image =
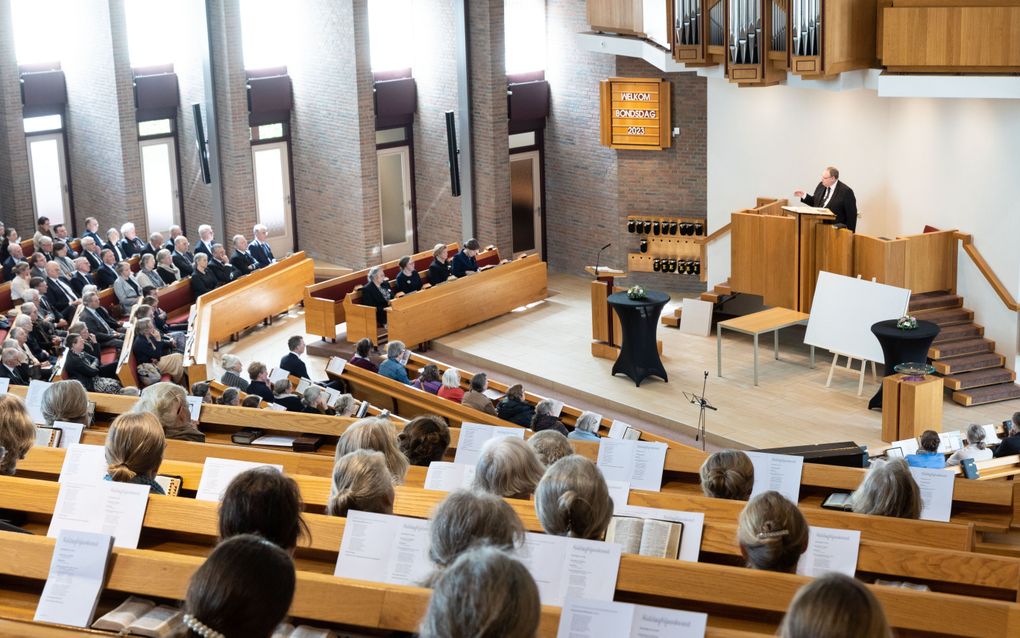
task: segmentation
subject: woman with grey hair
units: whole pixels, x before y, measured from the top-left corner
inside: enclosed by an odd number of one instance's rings
[[[793,599],[777,633],[782,638],[892,638],[893,634],[889,626],[882,607],[872,592],[860,581],[842,574],[831,572],[811,580],[799,590]]]
[[[479,547],[466,552],[434,579],[432,592],[426,614],[419,629],[420,638],[534,638],[539,626],[541,606],[537,587],[527,568],[508,553],[491,547]]]
[[[553,430],[543,430],[528,438],[527,443],[535,452],[541,462],[547,467],[559,460],[574,453],[573,448],[565,435]]]
[[[535,453],[523,440],[515,437],[502,437],[491,439],[483,446],[476,468],[473,488],[506,498],[529,498],[542,478],[545,469]]]
[[[983,461],[992,459],[993,455],[992,450],[988,448],[985,443],[986,434],[983,426],[976,424],[971,424],[968,428],[966,433],[967,445],[954,453],[950,456],[946,463],[947,466],[953,466],[958,465],[965,459],[973,459],[976,461]]]
[[[139,270],[135,276],[136,282],[140,285],[143,290],[147,287],[151,287],[159,289],[164,288],[167,284],[156,269],[156,257],[151,253],[143,253],[139,260]]]
[[[145,388],[141,393],[131,412],[149,412],[155,415],[162,425],[166,439],[205,442],[205,435],[195,427],[195,423],[191,419],[185,391],[181,386],[168,382],[159,382]]]
[[[546,533],[554,535],[599,540],[603,538],[613,514],[613,502],[609,494],[606,482],[600,471],[592,461],[579,455],[572,455],[561,459],[548,468],[535,493],[535,506],[537,515]]]
[[[568,435],[568,430],[560,420],[552,414],[554,403],[551,399],[544,399],[539,401],[535,408],[535,414],[531,421],[530,428],[533,432],[537,433],[545,431],[553,431],[562,434],[564,437]]]
[[[115,269],[117,276],[113,286],[114,292],[122,308],[127,312],[140,300],[142,288],[136,281],[131,271],[130,264],[126,261],[121,261],[116,264]]]
[[[208,267],[209,256],[205,253],[199,252],[194,255],[194,270],[190,277],[190,283],[194,296],[196,299],[202,295],[217,288],[219,283],[214,274]]]
[[[523,543],[525,531],[522,522],[512,507],[504,500],[491,494],[460,489],[451,492],[434,511],[430,527],[430,558],[440,571],[452,564],[460,554],[477,545],[486,544],[510,551]]]
[[[361,289],[361,296],[360,305],[376,307],[376,319],[378,326],[386,326],[386,309],[390,304],[392,294],[384,272],[381,266],[374,266],[368,270],[367,282]]]
[[[568,439],[598,441],[600,437],[597,433],[600,425],[600,415],[589,411],[584,411],[578,418],[575,425],[575,429],[568,435]]]
[[[330,498],[327,504],[326,514],[333,516],[346,516],[349,510],[353,510],[392,515],[394,499],[394,484],[383,454],[373,450],[359,449],[344,455],[336,461],[332,474],[332,485]]]
[[[91,424],[88,412],[88,397],[85,387],[77,380],[64,380],[53,383],[44,391],[41,404],[41,411],[46,426],[51,426],[57,421],[81,424],[87,427]]]
[[[249,383],[240,376],[243,366],[242,361],[237,357],[226,353],[222,358],[221,365],[224,371],[220,382],[227,386],[236,388],[244,392],[248,392]]]
[[[921,500],[919,488],[905,460],[898,458],[887,461],[876,460],[860,485],[851,496],[852,511],[856,513],[913,519],[919,519],[921,508]]]
[[[310,385],[302,394],[303,412],[314,414],[326,414],[328,396],[319,385]]]
[[[395,341],[390,341],[387,346],[387,358],[379,366],[378,373],[383,376],[394,380],[409,386],[410,382],[405,365],[401,360],[406,350],[406,345],[401,341],[397,340]]]
[[[156,272],[163,280],[168,285],[173,283],[181,279],[181,272],[173,262],[172,257],[172,252],[164,248],[159,251],[156,255]]]

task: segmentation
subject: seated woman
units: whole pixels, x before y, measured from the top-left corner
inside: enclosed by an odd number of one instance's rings
[[[194,259],[194,270],[190,277],[190,284],[194,297],[197,298],[204,294],[217,288],[219,283],[213,272],[208,267],[209,256],[205,253],[200,252],[195,254]]]
[[[806,551],[808,542],[808,524],[797,506],[776,491],[767,491],[751,499],[742,511],[738,521],[737,538],[742,555],[750,568],[779,572],[794,573],[801,555]]]
[[[296,577],[293,560],[286,551],[259,536],[244,534],[220,542],[206,560],[192,575],[183,606],[184,638],[232,638],[236,637],[269,638],[285,619],[294,597]]]
[[[527,443],[535,452],[539,459],[547,468],[560,459],[575,453],[566,436],[554,430],[543,430],[528,438]]]
[[[137,364],[150,363],[154,365],[161,374],[169,375],[174,383],[180,383],[184,377],[183,356],[180,352],[174,352],[174,344],[169,338],[165,338],[158,332],[150,319],[138,319],[135,324],[135,338],[131,347]]]
[[[993,458],[992,450],[986,447],[985,441],[986,435],[985,429],[981,425],[975,424],[971,424],[968,428],[966,434],[967,445],[959,450],[953,453],[946,462],[947,466],[954,466],[958,465],[965,459],[973,459],[976,461],[982,461],[989,460]]]
[[[535,507],[538,518],[544,530],[548,534],[596,540],[602,540],[613,515],[613,503],[605,480],[597,466],[590,459],[577,455],[572,455],[561,459],[548,468],[535,493]]]
[[[574,430],[569,433],[568,439],[597,441],[599,438],[598,431],[600,424],[600,415],[589,411],[584,411],[577,419]]]
[[[484,393],[488,386],[486,373],[477,373],[471,378],[469,390],[462,397],[461,403],[480,411],[496,416],[496,411],[491,401]]]
[[[441,380],[441,386],[437,392],[437,396],[459,403],[461,402],[465,393],[460,386],[460,378],[459,371],[455,368],[449,367],[443,372]]]
[[[311,385],[304,390],[302,397],[302,412],[313,414],[329,414],[327,406],[328,394],[319,386],[315,385]]]
[[[103,479],[110,481],[136,484],[148,486],[152,494],[165,495],[164,489],[154,480],[162,462],[165,445],[165,438],[162,427],[154,415],[147,413],[126,413],[116,417],[111,424],[105,443],[105,455],[109,470]]]
[[[202,381],[192,384],[190,391],[190,396],[201,397],[203,403],[214,403],[209,382]]]
[[[362,402],[354,399],[353,395],[347,393],[339,395],[339,396],[335,403],[334,411],[336,416],[347,417],[353,417],[360,407]]]
[[[917,453],[907,455],[905,459],[908,465],[912,467],[940,469],[945,467],[945,458],[943,454],[938,451],[941,443],[938,433],[932,430],[924,430],[918,439],[919,445]]]
[[[534,408],[525,401],[525,393],[522,384],[515,384],[509,388],[505,397],[498,403],[496,408],[498,417],[524,427],[528,427],[530,424],[535,412]]]
[[[868,588],[858,580],[839,573],[832,572],[815,578],[801,588],[794,597],[777,633],[782,638],[892,638],[893,634],[886,619],[882,606]]]
[[[287,377],[274,382],[273,387],[273,402],[284,407],[288,411],[295,412],[299,412],[303,411],[303,406],[302,397],[293,394],[293,385]]]
[[[249,394],[255,395],[261,399],[271,403],[274,399],[274,395],[269,385],[269,375],[267,366],[261,362],[255,361],[249,364],[247,371],[251,381],[246,392]]]
[[[349,359],[348,363],[372,372],[378,372],[378,366],[370,359],[370,355],[373,345],[370,339],[363,338],[356,343],[355,354]]]
[[[408,294],[421,290],[423,284],[419,275],[415,268],[410,256],[403,256],[398,263],[400,270],[396,278],[396,286],[397,292]]]
[[[405,365],[401,360],[406,350],[405,344],[398,340],[396,341],[390,341],[387,346],[387,355],[386,360],[381,363],[378,371],[380,375],[394,380],[404,384],[410,384],[410,382]]]
[[[147,387],[141,392],[140,397],[131,412],[148,412],[154,414],[161,424],[167,439],[205,442],[205,436],[192,421],[184,389],[178,385],[167,382],[159,382]]]
[[[523,440],[515,437],[502,437],[490,440],[483,446],[476,468],[473,488],[507,498],[530,498],[546,470],[535,453]]]
[[[412,386],[432,394],[437,394],[442,386],[442,380],[437,364],[425,364],[416,380],[411,383]]]
[[[36,429],[24,403],[19,397],[13,394],[0,395],[0,448],[4,449],[5,453],[0,463],[0,475],[11,476],[15,475],[17,463],[24,458],[36,441]]]
[[[247,395],[241,402],[241,407],[252,408],[258,408],[261,406],[262,400],[259,396],[255,395]]]
[[[236,388],[244,392],[248,392],[249,382],[244,379],[241,375],[243,367],[241,359],[233,355],[225,354],[222,358],[221,365],[224,371],[220,381],[226,386]]]
[[[523,544],[525,531],[522,523],[512,506],[502,499],[491,494],[460,489],[451,492],[434,511],[430,531],[430,558],[439,570],[449,567],[461,554],[473,546],[485,544],[510,551]]]
[[[376,307],[376,319],[378,327],[385,326],[387,317],[386,308],[389,306],[392,294],[384,272],[381,266],[374,266],[369,270],[366,283],[361,289],[360,305]]]
[[[535,412],[530,424],[530,428],[533,432],[537,433],[545,431],[553,431],[561,434],[565,437],[568,436],[568,430],[560,420],[552,414],[554,403],[551,399],[543,399],[536,404],[535,408]]]
[[[91,419],[89,413],[89,402],[86,390],[82,384],[75,380],[64,380],[52,383],[43,393],[41,409],[45,425],[50,427],[57,421],[81,424],[87,427],[91,425]]]
[[[120,261],[115,266],[115,270],[117,277],[113,285],[114,292],[117,298],[119,303],[126,313],[138,302],[142,295],[142,287],[136,282],[129,263],[126,261]]]
[[[180,280],[181,276],[180,271],[173,262],[172,257],[172,252],[167,249],[161,249],[156,256],[156,272],[163,280],[168,285]]]
[[[299,538],[310,535],[302,515],[303,505],[299,487],[294,479],[271,467],[263,466],[253,468],[240,473],[232,480],[223,494],[219,507],[219,535],[220,541],[243,534],[255,534],[293,554]]]
[[[715,452],[708,457],[700,468],[700,479],[703,492],[707,497],[743,500],[748,500],[752,491],[754,479],[754,468],[748,455],[741,451],[728,449]]]
[[[160,274],[156,269],[156,257],[151,253],[145,253],[141,255],[139,262],[139,270],[135,277],[136,281],[143,290],[148,287],[159,289],[163,288],[167,285]]]
[[[420,638],[533,638],[538,632],[541,608],[537,585],[525,566],[505,551],[483,546],[467,551],[432,582],[433,591],[418,633]]]
[[[216,404],[235,407],[239,406],[241,401],[240,396],[240,391],[235,387],[229,387],[224,390]]]
[[[919,519],[921,508],[921,500],[919,488],[910,471],[909,467],[905,461],[897,458],[887,461],[875,460],[861,484],[851,496],[852,511],[856,513],[914,519]]]
[[[53,245],[53,261],[59,265],[61,270],[61,274],[64,278],[69,279],[74,276],[76,269],[74,263],[68,253],[68,245],[63,241],[56,241]]]
[[[448,257],[448,247],[444,244],[436,244],[432,252],[434,258],[427,271],[428,283],[433,286],[443,283],[450,277],[450,265]]]
[[[68,334],[64,343],[68,349],[64,369],[69,378],[79,382],[89,391],[116,394],[121,391],[121,384],[116,378],[101,376],[99,361],[92,355],[85,351],[85,342],[80,334]]]
[[[326,509],[326,514],[334,516],[346,516],[349,510],[353,510],[392,515],[394,499],[394,484],[383,453],[365,449],[359,449],[344,455],[336,461],[333,469],[331,493]]]
[[[386,460],[386,464],[393,478],[394,484],[403,484],[409,464],[408,460],[401,451],[398,444],[396,431],[392,423],[386,418],[369,417],[357,421],[349,426],[338,441],[335,454],[335,460],[339,460],[342,456],[359,449],[375,450],[382,453]]]
[[[450,443],[450,431],[446,423],[440,417],[429,415],[424,415],[415,418],[408,422],[398,436],[398,446],[411,465],[428,467],[433,461],[441,461]]]

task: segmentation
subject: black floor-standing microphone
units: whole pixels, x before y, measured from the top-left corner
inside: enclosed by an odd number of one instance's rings
[[[595,279],[598,280],[599,270],[599,266],[601,253],[606,249],[612,245],[611,243],[607,243],[606,245],[601,248],[598,252],[596,261],[595,272]]]

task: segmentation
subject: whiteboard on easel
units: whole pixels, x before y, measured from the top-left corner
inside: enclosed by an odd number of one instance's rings
[[[819,347],[858,359],[884,363],[884,356],[878,341],[871,331],[871,326],[880,321],[900,318],[907,312],[910,296],[910,290],[822,271],[817,281],[804,341],[808,345]]]

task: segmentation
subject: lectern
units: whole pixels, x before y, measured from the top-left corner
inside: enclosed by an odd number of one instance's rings
[[[591,348],[593,356],[614,360],[618,358],[620,345],[622,341],[622,330],[618,318],[608,305],[608,297],[612,294],[624,289],[615,287],[615,280],[626,277],[626,272],[599,265],[597,273],[595,267],[589,266],[584,270],[597,278],[591,284],[592,341]]]

